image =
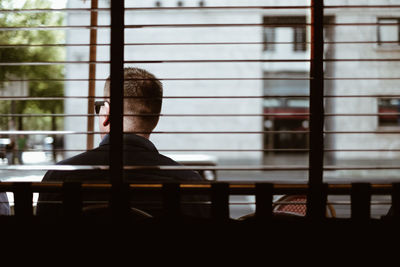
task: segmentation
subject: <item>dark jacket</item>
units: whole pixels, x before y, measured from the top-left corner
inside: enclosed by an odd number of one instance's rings
[[[132,134],[126,134],[124,137],[123,153],[125,166],[182,166],[170,158],[160,154],[152,142],[145,138]],[[126,182],[133,183],[144,183],[155,182],[159,183],[172,182],[188,183],[193,182],[197,183],[206,181],[197,172],[186,170],[161,170],[153,169],[151,170],[144,170],[124,171],[124,178]],[[93,182],[106,183],[110,182],[108,172],[103,170],[80,170],[78,171],[48,171],[42,181],[45,182],[76,181],[88,183]],[[101,142],[99,147],[60,162],[56,165],[109,165],[110,136],[106,135]],[[61,194],[47,193],[40,193],[37,208],[37,215],[41,216],[46,215],[61,215],[62,213],[60,202],[62,198]],[[162,208],[161,197],[156,197],[142,196],[131,199],[132,206],[140,209],[154,216],[162,215]],[[188,205],[182,207],[183,212],[191,216],[200,217],[208,217],[208,209],[200,205]],[[86,193],[83,197],[84,202],[93,201],[108,201],[110,197],[97,193]],[[184,201],[192,202],[200,200],[203,201],[207,198],[196,196],[192,196]]]

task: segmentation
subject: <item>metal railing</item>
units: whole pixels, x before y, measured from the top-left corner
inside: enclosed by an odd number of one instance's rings
[[[255,212],[244,217],[251,221],[258,220],[262,222],[288,218],[289,213],[282,217],[274,211],[274,205],[300,205],[307,206],[307,212],[305,216],[289,216],[298,220],[309,220],[313,222],[323,222],[331,220],[366,222],[373,220],[391,222],[400,218],[400,183],[388,184],[354,183],[350,184],[322,184],[319,193],[321,202],[318,206],[321,210],[310,212],[307,203],[309,199],[305,197],[306,202],[295,203],[288,201],[279,202],[273,201],[274,195],[300,195],[305,196],[309,195],[310,187],[304,184],[242,183],[238,184],[218,182],[200,184],[192,183],[172,183],[122,184],[119,193],[119,201],[126,201],[118,206],[109,205],[110,211],[110,219],[114,216],[127,216],[131,206],[135,208],[130,199],[136,194],[145,194],[158,199],[156,204],[164,210],[164,214],[157,217],[148,217],[147,220],[164,219],[179,220],[184,219],[186,215],[181,210],[182,206],[189,204],[182,201],[182,196],[189,195],[198,195],[207,196],[208,200],[190,204],[210,207],[210,215],[203,218],[199,217],[191,219],[217,221],[221,220],[230,221],[246,221],[246,219],[231,219],[229,212],[229,197],[237,195],[250,195],[255,197]],[[14,192],[14,207],[13,216],[2,216],[1,218],[6,220],[15,217],[23,221],[27,218],[41,217],[35,214],[32,195],[36,193],[56,193],[62,195],[62,200],[54,203],[62,207],[63,212],[60,218],[85,218],[84,207],[89,207],[100,203],[106,206],[114,200],[102,202],[85,201],[83,195],[88,192],[106,193],[112,196],[113,184],[100,184],[73,182],[53,183],[13,182],[2,182],[0,186],[0,191]],[[338,195],[350,195],[351,216],[347,218],[337,218],[326,213],[327,205],[333,204],[327,201],[328,196],[335,196]],[[371,199],[372,195],[385,195],[391,197],[390,206],[390,212],[380,218],[371,218]],[[120,209],[121,205],[127,209]]]

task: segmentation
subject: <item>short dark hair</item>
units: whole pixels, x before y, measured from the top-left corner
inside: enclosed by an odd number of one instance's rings
[[[132,67],[124,68],[124,114],[147,115],[145,116],[129,116],[129,119],[135,121],[143,131],[152,131],[157,125],[162,106],[163,88],[162,83],[151,73],[143,69]],[[109,77],[104,88],[104,95],[108,97],[110,94],[110,77]]]

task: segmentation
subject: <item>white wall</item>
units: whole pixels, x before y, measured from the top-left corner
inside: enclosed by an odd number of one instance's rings
[[[353,62],[334,62],[334,78],[398,78],[400,62],[390,62],[357,61]],[[398,94],[399,80],[379,80],[370,79],[366,80],[335,80],[334,85],[334,90],[328,93],[336,95],[375,95]],[[335,138],[335,149],[400,149],[400,139],[398,134],[337,134]],[[372,44],[338,44],[334,45],[336,59],[387,59],[400,57],[400,47],[383,48],[371,43]],[[365,9],[361,12],[349,9],[345,10],[341,9],[336,12],[336,23],[369,23],[373,24],[377,22],[377,17],[400,17],[400,9]],[[378,116],[357,116],[349,117],[334,117],[335,131],[370,131],[389,130],[378,126]],[[358,98],[335,98],[335,113],[378,113],[378,104],[376,98]],[[335,30],[335,41],[377,41],[377,25],[369,26],[337,26]],[[392,152],[343,152],[335,154],[338,159],[393,159],[398,158],[400,154]],[[377,1],[360,1],[361,4],[377,4]],[[379,1],[379,4],[396,4],[392,1]]]

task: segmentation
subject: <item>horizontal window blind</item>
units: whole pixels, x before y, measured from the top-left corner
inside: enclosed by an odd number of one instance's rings
[[[40,181],[47,170],[111,169],[114,177],[123,177],[121,169],[199,170],[211,181],[238,183],[264,182],[298,184],[308,184],[312,190],[311,199],[318,199],[320,186],[325,182],[329,184],[358,182],[389,183],[397,181],[399,172],[399,76],[397,71],[400,60],[400,6],[387,1],[318,1],[223,1],[126,1],[120,6],[110,6],[110,1],[69,1],[23,2],[3,1],[0,11],[0,53],[2,59],[0,63],[0,142],[2,153],[0,172],[2,181]],[[138,134],[148,134],[160,152],[180,161],[184,166],[123,166],[121,156],[127,150],[122,148],[122,118],[152,116],[156,114],[125,114],[121,109],[111,113],[113,124],[111,134],[115,149],[110,166],[61,166],[54,163],[98,146],[101,140],[98,118],[94,111],[94,102],[98,100],[123,101],[120,93],[106,98],[103,94],[104,83],[111,73],[111,84],[122,86],[121,68],[133,66],[145,69],[155,74],[163,84],[164,92],[160,121],[154,131],[129,131]],[[255,197],[249,195],[231,197],[231,216],[236,218],[255,211]],[[327,198],[336,210],[336,216],[350,217],[350,196],[335,196]],[[373,196],[372,216],[381,216],[387,212],[390,200],[389,195]],[[6,145],[15,141],[14,156],[6,151]]]

